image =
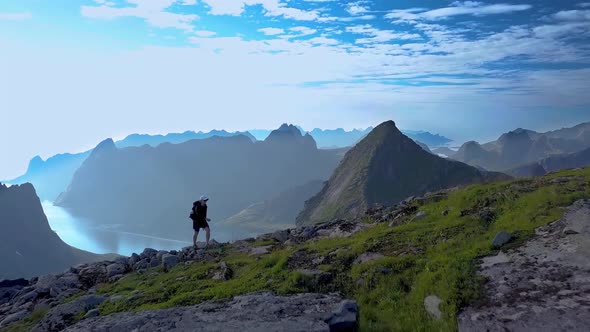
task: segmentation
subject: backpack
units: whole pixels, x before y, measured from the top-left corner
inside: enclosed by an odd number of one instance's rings
[[[195,221],[197,217],[196,212],[196,210],[197,204],[193,204],[193,208],[191,209],[191,213],[189,214],[189,218],[194,221]]]

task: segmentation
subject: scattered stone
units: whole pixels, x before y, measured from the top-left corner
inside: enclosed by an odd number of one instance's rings
[[[415,216],[413,219],[414,220],[420,220],[426,217],[427,215],[428,214],[424,211],[419,211]]]
[[[357,257],[353,264],[363,264],[373,260],[385,257],[383,254],[370,252],[366,252]]]
[[[99,309],[91,309],[93,310],[89,310],[84,316],[84,319],[93,318],[93,317],[97,317],[101,314],[100,313]]]
[[[214,273],[212,279],[217,280],[225,281],[231,279],[232,275],[232,270],[228,267],[226,263],[222,261],[219,265],[220,270]]]
[[[250,249],[250,255],[261,255],[269,253],[271,248],[274,247],[271,245],[266,245],[268,246],[263,246],[255,247]]]
[[[425,308],[428,313],[434,318],[438,320],[442,319],[442,313],[439,308],[440,303],[442,302],[440,298],[434,295],[430,295],[425,298],[424,303]]]
[[[28,316],[29,314],[28,310],[23,310],[9,315],[5,317],[1,322],[0,320],[0,328],[6,327],[7,326],[24,318]]]
[[[164,271],[168,271],[178,264],[179,263],[179,259],[177,256],[169,254],[166,254],[162,256],[162,265],[164,269]]]
[[[512,235],[509,233],[504,231],[500,231],[502,232],[497,233],[494,238],[492,242],[492,246],[495,250],[501,247],[512,240]]]
[[[386,275],[390,274],[394,271],[392,269],[388,268],[381,268],[377,270],[379,271],[377,272],[379,272]]]
[[[449,214],[450,210],[447,208],[443,210],[441,214],[443,215],[441,216],[447,216]]]

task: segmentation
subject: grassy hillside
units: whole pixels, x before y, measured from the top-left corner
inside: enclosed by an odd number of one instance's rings
[[[360,221],[368,228],[348,238],[319,238],[297,244],[281,243],[269,239],[242,243],[251,247],[267,245],[273,246],[270,253],[254,256],[239,251],[240,245],[226,244],[206,251],[204,260],[180,264],[167,273],[158,268],[129,274],[114,284],[101,284],[97,291],[112,298],[100,307],[102,315],[123,311],[162,308],[193,304],[261,290],[272,290],[281,294],[338,291],[359,301],[362,330],[375,331],[456,331],[456,315],[461,307],[478,298],[483,280],[476,275],[477,258],[495,253],[490,244],[495,234],[503,230],[512,233],[516,239],[506,247],[518,246],[534,234],[534,229],[561,218],[565,208],[578,199],[590,197],[590,168],[582,170],[565,171],[539,178],[472,186],[452,192],[445,199],[416,206],[418,210],[426,212],[426,217],[415,221],[411,215],[396,221],[394,226],[368,218]],[[442,320],[433,320],[424,309],[423,299],[432,294],[441,297]],[[226,281],[211,279],[212,274],[217,271],[222,260],[231,270]],[[358,256],[367,252],[381,253],[385,256],[362,264],[353,264]],[[300,269],[327,272],[314,278]],[[13,326],[9,331],[19,331],[18,326]],[[20,324],[30,324],[30,319]]]

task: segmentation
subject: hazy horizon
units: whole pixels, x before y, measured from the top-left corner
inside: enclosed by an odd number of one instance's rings
[[[259,128],[276,128],[286,121],[307,128],[365,128],[393,119],[400,128],[441,134],[459,143],[469,140],[488,141],[519,127],[540,131],[566,127],[590,120],[590,49],[590,1],[525,0],[449,1],[417,0],[407,4],[389,1],[275,0],[126,0],[34,1],[6,1],[0,4],[0,101],[2,128],[0,132],[0,178],[8,180],[23,173],[31,157],[89,150],[106,137],[121,138],[133,133],[163,133],[219,129],[231,131]]]

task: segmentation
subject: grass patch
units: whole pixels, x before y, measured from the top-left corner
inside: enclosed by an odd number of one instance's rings
[[[517,238],[510,246],[517,246],[532,236],[535,228],[559,219],[567,207],[576,200],[590,197],[590,169],[553,174],[543,178],[519,180],[482,185],[475,185],[453,192],[443,200],[422,205],[419,209],[428,214],[423,219],[405,222],[395,227],[388,227],[387,223],[376,225],[349,238],[324,239],[286,247],[276,246],[270,254],[256,257],[236,252],[229,247],[222,258],[233,271],[233,278],[228,281],[211,280],[211,273],[218,267],[218,262],[196,262],[190,265],[180,264],[166,274],[155,268],[142,273],[133,273],[114,284],[99,286],[99,293],[109,296],[120,295],[119,299],[103,303],[100,308],[102,315],[122,311],[152,309],[197,304],[207,300],[215,300],[255,291],[268,290],[283,294],[311,291],[337,291],[358,301],[361,313],[361,329],[369,331],[455,331],[457,327],[456,316],[459,309],[480,296],[482,280],[476,274],[476,260],[482,256],[494,254],[491,243],[496,233],[503,230],[510,232]],[[320,288],[295,268],[289,268],[289,258],[302,249],[310,260],[320,257],[327,258],[316,268],[331,274],[332,283]],[[443,320],[432,320],[424,309],[423,299],[431,293],[440,297]],[[379,252],[387,256],[359,265],[352,264],[356,257],[365,252]],[[484,208],[491,210],[493,218],[482,218],[476,212]],[[255,241],[255,246],[275,244],[273,240]],[[563,176],[569,177],[567,182],[550,181]]]
[[[0,329],[1,332],[28,332],[32,330],[45,316],[49,309],[40,309],[32,312],[30,316],[20,321],[10,325],[7,327]]]

